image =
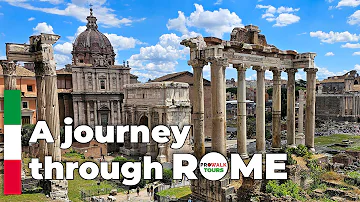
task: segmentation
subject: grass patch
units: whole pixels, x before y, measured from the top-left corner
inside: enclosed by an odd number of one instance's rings
[[[81,198],[80,191],[84,191],[87,193],[91,192],[90,193],[94,195],[102,195],[109,194],[110,190],[113,189],[117,189],[116,186],[106,181],[101,182],[100,185],[96,185],[98,181],[94,180],[88,180],[82,179],[78,173],[78,170],[75,170],[74,175],[74,180],[68,180],[68,195],[70,200],[74,202],[81,202]],[[123,191],[118,189],[118,192]],[[99,189],[101,191],[98,193]]]
[[[177,198],[178,199],[185,197],[191,194],[191,191],[190,186],[184,186],[186,187],[181,187],[168,189],[157,193],[160,196],[166,197],[167,196],[173,197],[173,196]]]
[[[332,134],[334,135],[315,137],[314,143],[318,146],[330,146],[336,143],[340,143],[344,140],[349,140],[355,142],[348,147],[342,147],[336,146],[330,147],[336,150],[343,150],[341,151],[347,150],[360,151],[360,136],[351,135],[347,134]]]
[[[6,197],[3,193],[3,174],[1,174],[0,177],[0,201],[3,202],[16,202],[20,201],[25,202],[32,202],[47,201],[51,201],[51,200],[47,198],[44,194],[40,193],[35,194],[31,194],[13,195],[6,195]]]

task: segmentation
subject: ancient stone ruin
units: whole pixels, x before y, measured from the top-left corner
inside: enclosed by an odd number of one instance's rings
[[[307,75],[306,102],[305,139],[305,144],[309,150],[314,151],[315,113],[316,70],[314,63],[315,53],[300,53],[290,50],[283,51],[267,43],[265,35],[260,34],[259,28],[253,25],[249,25],[244,28],[233,28],[230,41],[223,40],[215,37],[200,37],[183,40],[181,44],[190,48],[190,59],[187,63],[193,67],[194,75],[195,100],[193,110],[195,116],[194,127],[194,155],[199,159],[205,154],[204,141],[204,112],[203,67],[209,63],[211,64],[211,81],[213,126],[212,139],[212,150],[227,156],[226,143],[226,137],[225,70],[231,63],[238,71],[238,87],[237,100],[238,104],[237,123],[237,150],[242,157],[247,158],[248,154],[246,146],[246,93],[245,74],[247,69],[251,67],[257,72],[256,115],[256,151],[260,153],[266,153],[265,142],[265,70],[273,71],[273,102],[272,123],[273,131],[272,150],[277,151],[281,149],[281,72],[284,71],[288,74],[287,93],[287,146],[292,147],[296,145],[295,106],[295,74],[299,69],[303,69]],[[228,201],[234,199],[230,193],[233,189],[229,184],[229,180],[224,179],[218,182],[212,182],[200,177],[192,182],[192,195],[197,199],[215,201]]]
[[[30,44],[22,44],[6,43],[6,51],[7,61],[1,61],[4,73],[5,90],[12,90],[16,89],[16,67],[15,63],[19,61],[26,62],[33,62],[35,65],[35,69],[37,89],[37,106],[38,110],[37,115],[37,120],[45,120],[47,123],[53,137],[55,143],[46,143],[45,140],[40,141],[40,152],[40,162],[44,164],[44,156],[52,156],[52,161],[61,162],[60,139],[60,127],[59,112],[57,87],[56,66],[53,50],[53,44],[61,37],[53,34],[40,34],[42,35],[30,36]],[[48,192],[53,199],[62,200],[68,200],[67,191],[67,180],[52,180],[47,184],[50,184]]]

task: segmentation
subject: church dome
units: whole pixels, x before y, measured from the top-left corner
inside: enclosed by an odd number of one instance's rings
[[[105,66],[114,65],[115,59],[115,54],[112,46],[110,41],[104,34],[99,31],[96,23],[97,19],[93,16],[92,9],[90,9],[90,16],[87,17],[87,29],[78,36],[73,44],[73,49],[72,53],[73,57],[73,64],[77,65],[86,64],[90,64],[94,66]]]

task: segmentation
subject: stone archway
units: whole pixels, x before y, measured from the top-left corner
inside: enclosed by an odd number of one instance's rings
[[[149,125],[148,120],[149,120],[148,116],[144,115],[142,115],[138,122],[138,125],[143,125],[148,127]],[[139,143],[139,148],[140,154],[146,154],[147,150],[147,143]],[[141,134],[139,132],[139,142],[142,142]]]
[[[148,117],[145,115],[143,115],[140,119],[138,125],[144,125],[148,127]]]

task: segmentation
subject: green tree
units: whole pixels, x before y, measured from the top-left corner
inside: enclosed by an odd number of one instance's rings
[[[237,88],[228,88],[227,87],[226,92],[229,92],[233,94],[237,95]]]
[[[29,146],[29,141],[34,130],[35,126],[34,124],[26,124],[28,125],[23,125],[22,128],[21,132],[22,136],[21,140],[22,146]]]

